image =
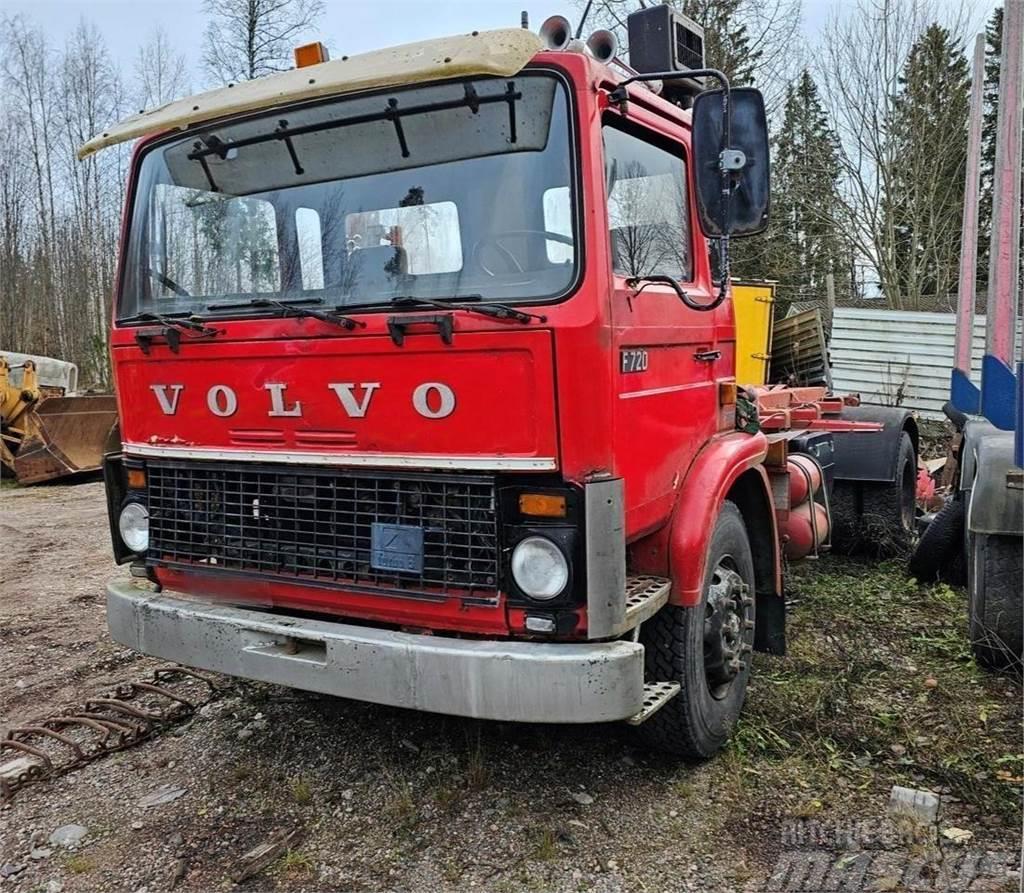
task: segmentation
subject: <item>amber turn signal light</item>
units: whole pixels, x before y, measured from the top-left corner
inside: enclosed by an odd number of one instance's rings
[[[545,494],[520,494],[519,499],[519,509],[521,514],[536,517],[565,517],[567,512],[566,505],[566,500],[564,496]]]
[[[146,486],[146,473],[144,469],[140,468],[131,468],[127,470],[127,486],[131,489],[144,489]]]
[[[737,385],[735,381],[719,381],[719,404],[723,406],[734,405],[737,401]]]
[[[295,64],[297,68],[301,68],[322,63],[329,60],[329,53],[326,47],[320,42],[316,42],[295,47],[294,52]]]

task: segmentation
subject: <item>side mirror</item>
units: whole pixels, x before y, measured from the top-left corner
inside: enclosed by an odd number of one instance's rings
[[[766,228],[769,218],[770,191],[769,149],[766,115],[762,94],[756,88],[741,87],[730,90],[730,133],[723,140],[723,90],[704,91],[696,96],[692,110],[692,141],[697,201],[702,231],[707,236],[744,236],[759,233]],[[731,187],[723,193],[723,167],[728,171]]]

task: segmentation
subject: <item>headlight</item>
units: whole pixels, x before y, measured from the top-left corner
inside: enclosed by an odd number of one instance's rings
[[[559,547],[549,539],[539,536],[531,536],[524,539],[517,544],[512,554],[511,569],[514,580],[518,586],[525,594],[534,599],[547,600],[557,597],[565,588],[569,579],[569,569],[567,559]]]
[[[136,502],[131,502],[124,506],[120,514],[118,525],[121,537],[127,547],[133,551],[141,553],[147,550],[149,542],[149,515],[147,509],[142,505]]]

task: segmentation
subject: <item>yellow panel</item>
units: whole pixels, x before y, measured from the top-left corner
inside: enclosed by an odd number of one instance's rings
[[[736,329],[736,380],[739,385],[759,385],[767,383],[775,287],[775,282],[735,282],[731,283]]]
[[[149,134],[175,129],[183,129],[193,124],[238,113],[258,110],[285,103],[378,88],[477,75],[510,76],[519,72],[543,46],[538,35],[527,30],[509,28],[429,40],[337,59],[239,83],[168,103],[161,107],[132,116],[91,139],[78,150],[78,158],[82,159],[105,147]]]

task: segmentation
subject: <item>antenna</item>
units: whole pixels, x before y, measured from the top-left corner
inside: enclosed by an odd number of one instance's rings
[[[576,40],[580,38],[587,18],[592,6],[593,0],[588,0],[587,4],[584,10],[574,36]]]

